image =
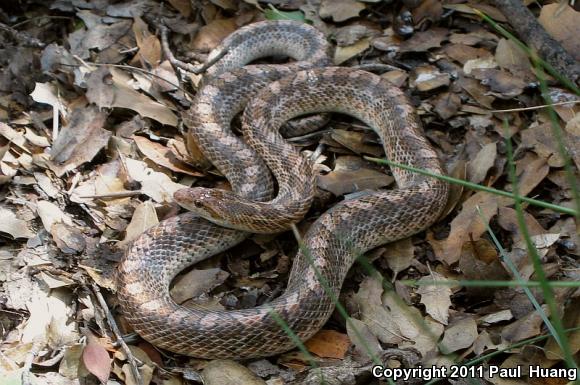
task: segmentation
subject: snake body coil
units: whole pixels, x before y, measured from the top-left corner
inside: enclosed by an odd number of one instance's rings
[[[379,134],[388,159],[437,173],[442,173],[436,154],[425,139],[413,110],[401,91],[376,75],[353,69],[328,67],[328,47],[323,37],[313,27],[293,22],[259,22],[241,29],[228,38],[216,52],[228,47],[228,53],[213,68],[185,119],[196,144],[231,183],[233,193],[198,190],[176,194],[185,206],[189,204],[203,216],[233,229],[216,225],[192,213],[186,213],[162,222],[139,237],[132,245],[119,265],[118,294],[126,318],[136,331],[153,344],[175,352],[203,358],[237,358],[268,356],[294,348],[294,342],[279,325],[272,310],[304,341],[322,328],[334,309],[331,297],[337,297],[347,272],[358,255],[385,243],[407,237],[428,227],[440,214],[447,198],[447,185],[442,182],[398,169],[392,170],[399,188],[391,191],[369,192],[355,199],[343,201],[321,216],[310,228],[304,238],[306,256],[301,250],[295,258],[286,291],[270,303],[252,309],[221,311],[185,308],[175,303],[169,295],[168,287],[175,275],[188,266],[226,249],[244,239],[249,234],[238,229],[257,231],[283,230],[297,217],[283,210],[296,210],[300,218],[309,207],[314,187],[311,167],[295,149],[284,141],[278,131],[286,120],[315,112],[339,112],[359,118]],[[235,69],[258,57],[284,53],[296,59],[296,63],[274,66],[251,66]],[[251,144],[252,149],[229,131],[230,120],[249,101],[243,120],[244,137]],[[278,194],[274,197],[269,167],[278,181]],[[255,220],[255,211],[264,216]],[[323,281],[332,293],[325,292]]]

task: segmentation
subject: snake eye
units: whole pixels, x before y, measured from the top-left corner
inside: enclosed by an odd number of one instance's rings
[[[204,207],[203,206],[202,202],[198,200],[195,200],[194,203],[195,207],[200,208]]]

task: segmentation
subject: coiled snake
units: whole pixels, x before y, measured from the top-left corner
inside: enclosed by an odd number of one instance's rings
[[[296,345],[278,323],[273,311],[303,340],[308,339],[324,325],[335,307],[330,296],[337,297],[346,274],[358,255],[385,243],[407,237],[428,227],[440,214],[446,201],[448,187],[443,182],[399,169],[392,170],[399,189],[368,192],[356,198],[341,202],[319,217],[304,236],[306,255],[301,251],[296,255],[286,291],[268,304],[251,309],[220,311],[186,308],[175,303],[170,297],[168,287],[175,275],[188,266],[229,248],[248,236],[248,231],[266,232],[283,230],[303,216],[311,203],[315,182],[311,164],[281,137],[279,130],[286,120],[315,112],[338,112],[356,117],[376,131],[382,141],[387,157],[393,161],[442,174],[436,154],[424,137],[417,117],[402,92],[377,75],[355,69],[328,67],[328,43],[317,30],[305,24],[289,21],[253,23],[231,35],[210,55],[210,59],[227,48],[227,53],[211,68],[191,108],[183,117],[193,141],[231,184],[233,192],[198,189],[177,191],[176,196],[180,204],[195,210],[166,220],[142,234],[129,249],[118,268],[118,295],[126,319],[144,339],[170,351],[203,358],[241,358],[273,355],[292,349]],[[288,55],[297,61],[288,64],[243,66],[260,56]],[[231,119],[249,102],[243,116],[244,136],[253,149],[229,130]],[[274,184],[268,168],[272,171],[278,183],[277,194],[273,197]],[[324,281],[332,293],[327,293],[320,279]],[[214,224],[200,215],[227,227]]]

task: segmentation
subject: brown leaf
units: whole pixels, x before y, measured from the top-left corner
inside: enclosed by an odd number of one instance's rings
[[[98,338],[89,333],[87,345],[84,348],[82,356],[83,362],[86,368],[101,381],[102,384],[107,383],[110,374],[112,361],[107,351],[99,342]]]
[[[229,275],[230,274],[218,268],[212,268],[203,270],[195,269],[178,278],[174,286],[171,290],[172,298],[178,303],[182,303],[192,298],[196,298],[203,294],[207,293],[211,290],[225,282]]]
[[[505,71],[492,68],[486,68],[484,69],[475,69],[472,71],[474,77],[482,81],[482,84],[489,86],[492,92],[497,96],[503,99],[510,99],[521,94],[526,86],[527,84],[524,80],[519,78],[516,76]]]
[[[449,315],[449,309],[452,303],[450,298],[452,294],[452,291],[450,287],[445,285],[421,285],[417,290],[417,294],[421,295],[421,301],[425,306],[427,314],[437,321],[445,325],[447,324]],[[429,276],[422,277],[419,281],[420,282],[432,281],[439,282],[447,281],[447,279],[439,273],[434,272]]]
[[[318,331],[312,338],[305,342],[305,345],[308,350],[320,357],[327,358],[344,359],[347,352],[351,344],[349,337],[345,334],[332,330],[323,330]]]
[[[319,14],[321,18],[332,18],[336,22],[341,22],[358,16],[361,11],[365,9],[365,5],[357,1],[351,0],[323,0],[320,6],[319,10]]]
[[[84,108],[78,108],[73,111],[70,117],[69,123],[62,129],[52,148],[50,153],[52,161],[51,167],[58,176],[62,176],[65,172],[73,170],[82,164],[91,161],[101,149],[105,147],[112,133],[103,128],[107,115],[104,111],[99,111],[98,107],[92,106]]]
[[[470,347],[474,342],[478,336],[477,325],[474,319],[470,317],[465,317],[450,325],[445,331],[444,336],[440,344],[442,352],[446,354]]]
[[[462,211],[455,217],[451,223],[451,229],[448,238],[442,241],[431,240],[429,241],[436,253],[437,258],[449,265],[451,265],[459,260],[463,244],[471,240],[477,240],[486,231],[485,224],[480,217],[487,222],[497,213],[498,205],[498,197],[488,193],[482,192],[477,192],[463,204]],[[480,216],[476,208],[479,207],[482,213]]]
[[[567,6],[563,3],[547,4],[542,7],[538,21],[554,39],[561,43],[564,49],[580,61],[580,39],[578,39],[578,27],[580,24],[580,12],[576,11],[571,7]]]
[[[138,136],[132,136],[139,149],[147,158],[159,165],[169,169],[175,172],[179,172],[193,176],[202,176],[203,174],[192,169],[188,164],[183,162],[175,156],[171,150],[159,143],[151,141],[144,137]]]
[[[370,38],[365,38],[351,45],[347,46],[337,46],[334,56],[334,64],[339,65],[352,58],[358,55],[370,47]]]
[[[84,236],[78,228],[62,223],[56,223],[51,226],[50,232],[58,248],[65,254],[72,254],[82,252],[86,246],[86,242]]]
[[[370,168],[367,168],[368,164],[363,160],[357,157],[351,156],[343,156],[337,159],[334,170],[326,175],[322,175],[318,176],[318,186],[323,189],[329,191],[338,196],[356,191],[361,191],[367,189],[375,189],[389,185],[394,180],[392,177]]]
[[[133,29],[134,34],[139,50],[133,59],[132,64],[135,65],[138,60],[141,60],[144,68],[148,66],[157,66],[161,60],[162,56],[161,51],[161,43],[157,37],[149,32],[147,24],[139,17],[134,18]]]
[[[524,317],[504,327],[501,332],[501,336],[506,342],[513,343],[524,340],[528,338],[536,336],[540,334],[543,321],[538,312],[534,310]],[[543,307],[548,314],[545,304]]]
[[[230,18],[226,19],[217,19],[202,27],[196,36],[192,44],[195,50],[199,50],[204,52],[208,52],[219,45],[222,40],[236,30],[237,26],[235,18]]]
[[[138,205],[133,213],[131,221],[125,230],[126,234],[124,240],[118,243],[119,247],[124,247],[135,239],[145,231],[151,227],[159,223],[159,222],[155,208],[151,201],[146,201]]]
[[[476,79],[469,78],[462,76],[455,82],[460,86],[471,96],[475,99],[476,102],[487,109],[492,109],[491,103],[496,99],[492,96],[487,95],[487,90]]]
[[[478,184],[482,182],[485,178],[490,168],[494,165],[497,154],[497,146],[495,142],[486,145],[482,147],[473,160],[468,163],[467,170],[467,174],[471,182]]]
[[[525,79],[530,78],[534,75],[531,70],[531,65],[527,55],[515,43],[507,39],[501,39],[497,45],[495,53],[495,60],[501,68],[515,74],[521,74]]]
[[[414,247],[411,238],[405,238],[396,242],[392,242],[384,246],[385,250],[382,254],[382,256],[386,261],[389,267],[393,272],[395,278],[398,273],[408,268],[411,264],[412,260],[414,257]]]
[[[429,30],[422,32],[418,32],[413,35],[410,39],[404,41],[400,46],[400,53],[409,52],[424,52],[430,49],[440,47],[442,42],[446,37],[449,31],[448,29],[442,28],[430,28]]]
[[[132,79],[128,74],[117,68],[101,67],[91,73],[87,81],[87,91],[86,95],[87,99],[102,108],[108,108],[112,107],[125,108],[135,111],[144,117],[148,117],[166,125],[177,126],[177,116],[165,105],[153,100],[149,97],[137,91],[128,84]]]
[[[448,86],[450,82],[449,74],[445,73],[441,73],[437,67],[429,65],[425,65],[417,67],[411,72],[410,81],[410,86],[415,88],[419,91],[423,92],[432,90],[436,88],[444,86]]]
[[[492,57],[491,52],[482,48],[475,48],[462,44],[453,44],[445,46],[443,51],[452,59],[464,65],[467,61],[479,58],[484,59],[488,59]]]
[[[517,219],[517,214],[514,209],[507,207],[500,207],[498,215],[498,224],[505,230],[513,233],[514,241],[515,243],[523,239],[523,237],[519,223]],[[547,233],[546,231],[531,214],[524,211],[524,220],[530,236]]]
[[[455,93],[448,92],[444,92],[439,94],[433,101],[435,111],[444,120],[448,119],[456,114],[461,106],[461,98]]]
[[[534,154],[528,152],[524,157],[516,162],[516,171],[518,179],[519,195],[526,196],[549,174],[549,166],[543,158],[541,158]]]
[[[236,362],[231,360],[213,360],[206,365],[202,373],[203,383],[207,385],[245,384],[250,385],[266,385],[265,381],[259,378],[247,368]]]
[[[360,155],[367,154],[376,157],[380,157],[384,155],[384,149],[379,145],[370,144],[373,136],[368,133],[362,132],[342,130],[340,129],[333,129],[330,135],[332,139],[354,152]]]

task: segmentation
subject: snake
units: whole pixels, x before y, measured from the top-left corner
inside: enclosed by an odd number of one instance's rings
[[[244,26],[229,36],[210,53],[208,60],[220,57],[208,71],[189,109],[182,116],[188,130],[188,138],[229,181],[232,191],[197,187],[178,190],[174,195],[175,200],[190,211],[166,219],[143,233],[130,245],[119,264],[117,274],[117,294],[124,317],[135,331],[152,344],[176,353],[207,359],[268,357],[290,350],[296,346],[295,337],[305,342],[321,329],[331,315],[347,273],[358,257],[381,245],[405,238],[424,230],[436,221],[442,212],[448,196],[448,185],[439,179],[397,168],[390,169],[397,183],[396,189],[363,191],[339,202],[318,217],[302,237],[299,250],[294,258],[286,289],[281,295],[262,305],[248,309],[221,310],[181,306],[170,297],[169,287],[176,275],[191,265],[230,248],[254,233],[280,232],[289,229],[308,212],[316,187],[316,178],[312,162],[285,139],[280,132],[286,121],[317,113],[340,113],[359,119],[379,135],[387,158],[395,162],[443,175],[437,154],[425,137],[415,110],[403,92],[378,75],[361,70],[331,65],[329,44],[323,34],[310,25],[294,21],[262,21]],[[283,55],[294,60],[283,64],[249,64],[260,58]],[[231,130],[232,118],[242,111],[242,137]]]

